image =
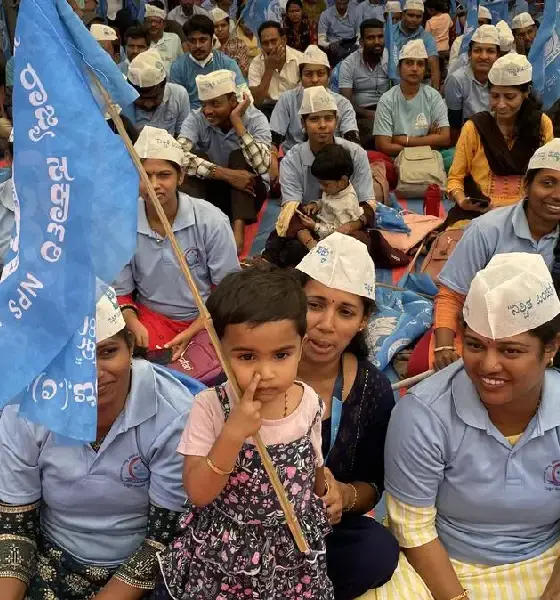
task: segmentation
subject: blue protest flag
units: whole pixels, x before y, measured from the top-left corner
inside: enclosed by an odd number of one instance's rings
[[[256,34],[260,25],[265,21],[270,20],[282,23],[282,7],[279,0],[247,0],[244,8],[241,14],[241,17],[246,25]]]
[[[396,44],[396,38],[395,31],[398,24],[393,24],[390,13],[385,23],[385,47],[388,53],[388,78],[394,81],[399,79],[398,70],[398,48]]]
[[[534,88],[538,91],[542,98],[544,108],[549,109],[560,96],[560,0],[545,0],[544,16],[529,52],[528,58],[533,68],[533,75],[532,79]]]
[[[495,0],[491,2],[481,2],[481,5],[488,9],[492,16],[492,24],[495,25],[502,20],[511,25],[509,10],[509,5],[508,0]]]
[[[478,26],[478,0],[467,0],[467,17],[463,34],[463,36],[459,53],[459,57],[467,54],[469,45],[473,35]]]
[[[90,73],[94,72],[116,102],[125,107],[137,97],[109,56],[91,36],[65,0],[21,0],[15,39],[14,97],[14,180],[15,224],[0,287],[0,356],[3,364],[0,391],[0,408],[9,403],[19,403],[21,414],[63,436],[91,442],[96,436],[96,404],[95,307],[97,278],[111,282],[134,253],[136,238],[136,213],[139,179],[122,140],[110,130],[91,87]]]
[[[456,0],[450,0],[450,13],[449,13],[451,17],[455,17],[456,15]]]

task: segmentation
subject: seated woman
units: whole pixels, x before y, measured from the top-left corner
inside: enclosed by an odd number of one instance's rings
[[[482,25],[474,33],[468,49],[469,64],[461,67],[448,76],[445,82],[445,98],[447,105],[453,146],[457,142],[462,126],[473,114],[489,110],[489,91],[488,74],[492,66],[499,56],[500,41],[498,29],[491,25]]]
[[[181,355],[190,341],[203,327],[193,298],[174,255],[170,242],[145,189],[141,183],[138,210],[137,250],[131,260],[123,269],[114,284],[128,329],[132,332],[139,347],[152,349],[164,347],[173,347],[173,361]],[[226,274],[239,268],[235,242],[227,217],[217,208],[205,201],[177,191],[183,179],[181,168],[183,153],[181,146],[164,130],[145,126],[135,146],[183,252],[195,282],[204,299],[209,295],[212,286],[217,285]]]
[[[219,50],[225,54],[236,60],[244,77],[247,78],[250,60],[248,48],[245,42],[232,34],[232,28],[230,25],[230,18],[228,14],[220,8],[216,7],[211,11],[211,15],[214,22],[214,32],[217,42],[214,46],[214,49]]]
[[[488,75],[490,96],[490,110],[473,115],[464,125],[457,144],[455,154],[448,178],[448,193],[457,205],[451,209],[452,220],[471,219],[493,208],[510,205],[519,201],[522,196],[522,179],[526,171],[529,160],[538,148],[553,138],[552,122],[542,111],[541,105],[531,90],[532,66],[524,55],[508,54],[495,61]]]
[[[434,324],[435,331],[431,344],[430,364],[439,370],[459,359],[462,354],[462,343],[460,322],[465,297],[477,272],[485,267],[495,254],[514,252],[539,253],[548,266],[552,266],[554,249],[558,241],[560,216],[560,139],[555,139],[537,150],[529,162],[525,183],[526,197],[522,202],[495,210],[472,221],[439,275],[440,284],[435,303]]]
[[[112,289],[98,301],[96,320],[98,391],[96,440],[88,445],[61,446],[53,433],[18,416],[16,406],[4,408],[0,424],[0,596],[4,600],[111,600],[137,600],[147,598],[154,586],[158,568],[156,553],[170,543],[185,497],[182,485],[182,458],[175,452],[193,399],[190,393],[175,379],[160,368],[142,360],[132,360],[133,336],[127,330]]]
[[[449,147],[450,135],[447,108],[440,94],[432,87],[422,83],[426,72],[428,56],[423,40],[413,40],[404,45],[400,51],[398,69],[401,83],[382,95],[377,106],[374,122],[373,133],[377,150],[391,156],[397,156],[405,147],[430,146],[433,150]]]
[[[303,4],[301,0],[289,0],[286,4],[284,19],[284,28],[288,46],[301,52],[305,52],[309,45],[317,43],[317,25],[313,22],[303,13]]]
[[[296,266],[309,250],[297,237],[297,233],[304,228],[295,211],[300,204],[306,205],[321,198],[321,188],[319,180],[312,174],[312,166],[316,156],[322,148],[335,143],[346,147],[351,154],[353,166],[353,173],[349,179],[354,188],[365,214],[358,219],[343,225],[338,231],[354,235],[369,226],[373,226],[374,216],[373,208],[367,204],[375,200],[372,175],[366,151],[355,143],[334,136],[337,118],[337,107],[333,95],[322,86],[305,88],[299,112],[308,141],[296,145],[286,154],[280,165],[280,183],[283,207],[275,229],[268,238],[262,257],[266,260],[283,267]]]
[[[388,379],[368,361],[363,332],[374,306],[375,267],[364,245],[347,236],[335,232],[319,244],[297,267],[308,299],[307,330],[308,340],[304,347],[297,377],[314,388],[326,404],[322,427],[322,441],[329,491],[324,498],[333,531],[327,538],[327,565],[329,577],[333,583],[336,600],[350,600],[388,581],[397,565],[399,550],[396,540],[380,523],[365,515],[377,505],[383,492],[383,457],[387,426],[395,401]]]
[[[450,599],[541,600],[557,598],[560,591],[560,506],[558,499],[558,457],[560,453],[560,373],[550,367],[560,343],[560,303],[547,267],[541,255],[515,253],[498,255],[473,279],[464,307],[464,359],[415,386],[394,408],[387,433],[385,452],[385,485],[389,525],[403,549],[398,567],[391,581],[375,592],[378,600],[413,598],[417,600]]]

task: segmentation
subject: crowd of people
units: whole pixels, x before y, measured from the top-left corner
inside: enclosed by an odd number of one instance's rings
[[[409,600],[559,600],[560,591],[560,375],[554,366],[560,343],[560,149],[558,108],[544,112],[528,57],[544,7],[533,0],[508,2],[508,19],[496,22],[491,4],[478,6],[478,25],[467,44],[466,6],[441,0],[287,0],[280,20],[263,20],[254,31],[243,19],[244,3],[227,0],[67,0],[71,7],[139,96],[119,114],[152,186],[139,185],[136,251],[97,304],[97,436],[90,444],[66,446],[49,430],[19,416],[17,405],[0,412],[0,599],[5,600]],[[437,173],[451,206],[440,229],[465,231],[440,271],[425,361],[432,374],[401,397],[392,390],[388,375],[373,366],[365,332],[376,312],[376,268],[412,259],[381,242],[375,216],[391,191],[421,197]],[[17,206],[12,193],[14,57],[6,60],[0,98],[0,270],[10,242]],[[195,344],[220,366],[177,256],[175,241],[184,257],[236,381],[228,381],[221,369],[202,384],[178,372]],[[247,257],[248,229],[274,201],[280,212],[259,256]],[[266,447],[308,549],[303,552],[257,448],[257,433]],[[154,192],[176,240],[172,239],[151,199]]]

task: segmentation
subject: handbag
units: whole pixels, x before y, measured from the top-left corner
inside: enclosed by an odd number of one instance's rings
[[[196,379],[209,386],[212,386],[222,374],[222,368],[207,331],[204,329],[195,335],[179,359],[167,365],[168,368],[172,369]]]
[[[407,198],[418,198],[423,197],[429,185],[434,184],[438,185],[441,189],[445,189],[447,185],[447,176],[444,169],[442,156],[438,151],[434,151],[428,146],[420,146],[418,147],[409,147],[405,148],[400,152],[395,161],[399,176],[396,191],[397,195]]]
[[[404,252],[408,252],[428,236],[431,232],[439,227],[444,222],[441,218],[429,215],[422,215],[414,213],[404,214],[403,218],[405,223],[410,229],[409,233],[390,231],[381,231],[382,235],[391,247]]]
[[[463,235],[464,230],[457,228],[455,229],[449,229],[442,232],[438,235],[433,242],[429,252],[424,260],[420,271],[430,276],[433,281],[437,283],[439,275],[445,264],[459,241]]]

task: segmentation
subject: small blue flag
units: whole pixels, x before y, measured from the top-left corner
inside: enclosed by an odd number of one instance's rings
[[[398,69],[398,57],[399,51],[396,42],[396,37],[395,33],[397,25],[392,23],[391,15],[389,15],[385,23],[385,47],[388,53],[388,78],[394,81],[399,80]]]
[[[560,96],[560,0],[546,0],[543,18],[534,41],[529,51],[528,58],[533,67],[533,85],[542,97],[544,108],[549,109]]]
[[[14,173],[15,224],[0,287],[0,355],[2,362],[2,384],[0,388],[0,408],[9,403],[20,404],[20,414],[60,435],[77,440],[90,441],[96,439],[97,397],[95,311],[97,279],[111,283],[133,254],[136,241],[136,213],[139,179],[121,138],[112,133],[91,88],[90,75],[93,71],[115,101],[125,107],[137,97],[109,56],[92,37],[65,0],[21,0],[15,40],[14,99]]]
[[[469,45],[473,35],[478,26],[478,0],[467,0],[467,18],[463,34],[463,37],[459,53],[459,57],[467,54]]]
[[[502,20],[511,25],[509,10],[508,0],[495,0],[491,2],[481,2],[481,5],[488,9],[492,16],[492,24],[495,25]]]
[[[241,13],[241,17],[246,25],[256,34],[260,25],[265,21],[270,20],[282,23],[282,7],[279,0],[247,0],[245,7]]]
[[[457,10],[456,9],[456,0],[450,0],[450,16],[455,18]]]

